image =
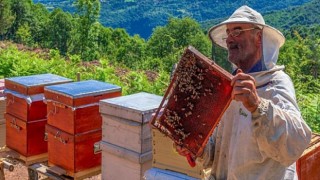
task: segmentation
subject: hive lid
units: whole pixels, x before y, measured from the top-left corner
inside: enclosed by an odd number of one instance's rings
[[[64,77],[52,74],[37,74],[39,75],[21,76],[19,77],[5,78],[5,88],[11,90],[12,90],[25,95],[30,95],[43,93],[44,89],[44,86],[65,83],[70,82],[73,80]]]
[[[108,83],[95,80],[87,80],[85,81],[81,81],[64,84],[53,85],[45,87],[45,91],[52,92],[63,95],[69,97],[73,99],[90,96],[98,95],[106,93],[117,92],[121,91],[121,87],[111,84]]]
[[[188,149],[190,153],[196,156],[200,155],[214,129],[217,125],[223,113],[229,105],[231,98],[232,89],[231,84],[232,75],[220,67],[211,60],[203,55],[193,47],[189,46],[186,50],[179,62],[176,70],[164,97],[157,111],[155,116],[150,123],[157,129],[171,138],[176,143]],[[163,112],[159,110],[163,108]]]
[[[37,75],[23,76],[18,77],[6,78],[5,81],[9,82],[13,82],[17,84],[22,85],[26,87],[41,86],[47,85],[54,84],[62,82],[69,82],[72,80],[67,78],[52,74],[41,74]]]
[[[129,95],[113,98],[102,100],[100,102],[100,112],[104,114],[109,115],[115,116],[135,121],[144,123],[149,121],[151,117],[152,113],[154,113],[159,106],[162,99],[162,96],[157,95],[144,92]]]

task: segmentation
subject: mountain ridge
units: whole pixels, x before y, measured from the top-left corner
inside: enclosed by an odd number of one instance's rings
[[[274,13],[278,11],[285,11],[291,8],[302,6],[312,0],[285,0],[280,2],[275,0],[271,0],[264,2],[253,0],[248,1],[240,0],[234,1],[228,0],[224,1],[218,0],[199,0],[195,1],[189,0],[182,1],[176,0],[117,0],[104,1],[100,0],[101,4],[100,19],[100,23],[106,26],[114,28],[124,28],[131,35],[138,34],[144,38],[148,38],[152,33],[153,29],[157,26],[162,26],[166,24],[169,17],[190,17],[203,24],[203,27],[208,28],[208,23],[215,22],[219,19],[225,18],[231,14],[234,10],[244,4],[245,4],[255,9],[263,14],[267,14]],[[33,0],[34,3],[41,3],[45,5],[47,9],[60,8],[71,13],[75,11],[71,1],[59,0]]]

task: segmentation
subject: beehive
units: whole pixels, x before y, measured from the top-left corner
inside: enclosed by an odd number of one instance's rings
[[[73,80],[53,74],[38,74],[40,75],[21,76],[17,77],[5,78],[6,111],[6,144],[8,148],[16,151],[25,158],[31,159],[34,157],[46,156],[47,150],[47,143],[44,139],[45,124],[47,123],[47,108],[43,98],[44,87],[49,85],[65,83],[71,82]]]
[[[144,172],[152,167],[152,142],[151,129],[149,123],[153,113],[155,112],[163,97],[148,93],[142,92],[140,93],[134,94],[100,101],[100,112],[103,118],[103,123],[102,132],[103,136],[101,145],[102,149],[102,179],[106,180],[121,179],[131,179],[136,180],[143,179]]]
[[[57,166],[65,170],[68,175],[74,177],[92,170],[93,169],[100,169],[101,165],[101,153],[96,151],[95,144],[101,142],[102,132],[102,119],[99,110],[99,100],[121,96],[121,87],[109,83],[93,80],[87,80],[85,81],[74,82],[66,84],[54,85],[45,87],[44,93],[48,106],[48,124],[46,127],[46,132],[48,136],[48,162],[51,167]]]

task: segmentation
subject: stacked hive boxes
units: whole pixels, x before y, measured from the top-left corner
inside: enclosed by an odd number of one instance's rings
[[[194,178],[198,178],[200,179],[204,177],[204,174],[203,167],[199,165],[194,166],[196,167],[191,167],[188,162],[186,158],[178,154],[173,148],[173,141],[168,137],[167,137],[158,130],[156,129],[152,129],[153,154],[153,167],[160,168],[160,169],[173,171],[181,173]]]
[[[5,132],[6,134],[5,121],[4,117],[5,109],[5,99],[3,91],[4,91],[4,79],[0,79],[0,148],[4,146],[5,144]]]
[[[102,180],[125,179],[130,179],[135,180],[142,179],[144,172],[152,167],[152,142],[151,129],[148,123],[152,117],[152,115],[158,107],[163,97],[143,92],[139,93],[100,101],[100,113],[102,114],[103,122],[103,135],[101,144],[102,154]]]
[[[99,149],[95,149],[101,140],[102,132],[101,128],[102,124],[102,119],[99,112],[99,100],[120,96],[121,96],[121,88],[111,84],[93,80],[89,80],[87,81],[83,81],[45,87],[45,92],[44,92],[47,103],[48,119],[48,124],[46,127],[46,131],[48,139],[48,162],[51,167],[59,167],[66,171],[65,174],[73,177],[78,177],[85,173],[100,171],[101,165],[101,153],[99,153]]]
[[[51,74],[40,74],[42,75],[23,76],[21,77],[5,78],[6,108],[6,112],[5,116],[6,122],[6,146],[16,151],[23,157],[32,157],[47,153],[47,144],[44,140],[45,125],[47,121],[46,105],[43,100],[44,86],[48,85],[71,82],[71,80],[66,78]]]
[[[311,141],[308,147],[304,152],[297,162],[297,173],[299,177],[300,180],[308,180],[310,179],[319,180],[320,178],[319,174],[320,170],[320,135],[318,134],[313,133]]]

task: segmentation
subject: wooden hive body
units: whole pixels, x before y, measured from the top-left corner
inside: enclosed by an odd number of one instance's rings
[[[45,140],[45,127],[47,120],[45,119],[29,122],[24,121],[13,116],[9,114],[5,114],[6,122],[6,143],[7,147],[16,151],[22,155],[27,157],[42,154],[47,152],[47,143]]]
[[[87,132],[74,135],[65,132],[59,129],[49,125],[46,125],[46,130],[48,141],[48,162],[50,166],[57,166],[65,170],[67,175],[72,176],[77,173],[89,169],[100,166],[101,164],[101,153],[95,151],[95,144],[99,143],[101,140],[102,133],[101,129],[97,129]]]
[[[46,105],[41,98],[36,101],[33,101],[29,102],[24,98],[20,96],[20,98],[17,94],[13,94],[7,93],[6,98],[7,96],[7,99],[6,112],[26,121],[33,121],[46,118],[47,113],[47,109]]]
[[[318,134],[313,133],[312,138],[310,144],[306,150],[304,152],[297,162],[297,173],[299,177],[299,180],[320,180],[320,135]]]
[[[6,122],[4,116],[6,104],[5,97],[3,96],[5,96],[3,92],[4,90],[4,79],[0,79],[0,147],[3,147],[5,145],[6,129]]]
[[[5,79],[6,108],[6,143],[9,148],[18,152],[22,156],[27,159],[40,156],[47,153],[47,143],[44,139],[45,124],[47,123],[47,117],[46,105],[43,101],[43,97],[44,87],[49,85],[65,83],[71,82],[71,79],[66,78],[52,74],[41,74],[37,75],[14,77]]]
[[[102,124],[102,119],[99,112],[99,101],[103,99],[111,98],[121,96],[121,87],[110,84],[93,80],[89,80],[87,81],[83,81],[65,84],[51,86],[45,87],[45,97],[47,101],[48,120],[48,124],[68,133],[72,134],[76,134],[86,132],[95,129],[101,128]]]

